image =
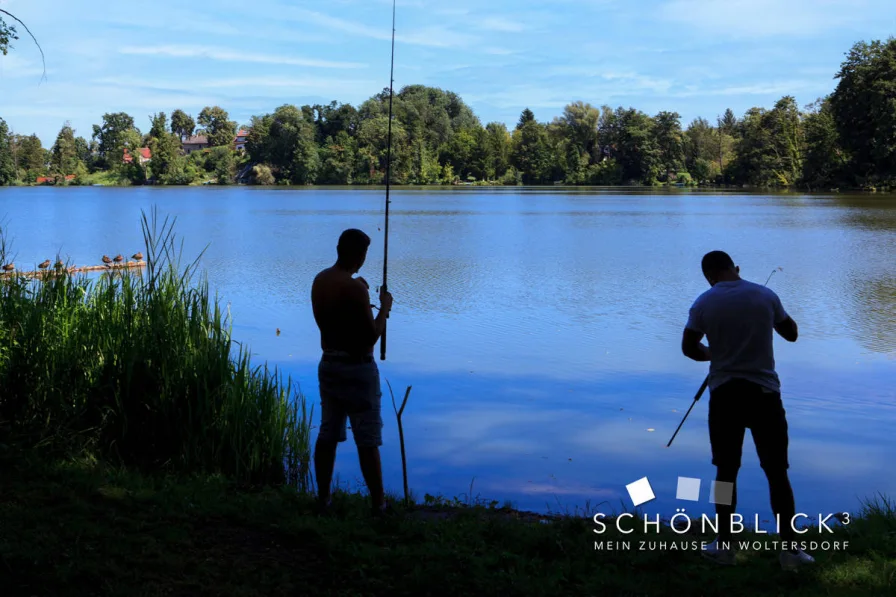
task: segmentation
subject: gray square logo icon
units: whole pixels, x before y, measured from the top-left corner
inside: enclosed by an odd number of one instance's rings
[[[729,506],[733,503],[734,484],[729,482],[723,482],[713,481],[711,495],[710,499],[711,503]]]

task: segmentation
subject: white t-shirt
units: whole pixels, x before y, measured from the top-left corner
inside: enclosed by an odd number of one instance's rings
[[[686,328],[705,334],[711,353],[709,389],[713,390],[735,377],[752,381],[774,392],[780,392],[780,383],[775,367],[773,344],[774,325],[782,322],[788,318],[779,297],[769,288],[744,280],[719,282],[696,299],[690,310]]]

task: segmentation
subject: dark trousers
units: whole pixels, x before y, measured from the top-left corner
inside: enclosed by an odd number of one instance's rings
[[[716,510],[719,520],[719,541],[729,541],[732,535],[731,516],[736,511],[736,481],[741,462],[745,430],[750,428],[761,466],[768,479],[772,510],[780,518],[780,534],[783,541],[796,541],[796,535],[791,526],[795,511],[794,497],[788,476],[788,427],[780,393],[770,392],[756,383],[742,379],[734,379],[711,391],[709,410],[709,428],[713,462],[717,469],[716,482],[732,483],[733,488],[730,505],[716,503]]]

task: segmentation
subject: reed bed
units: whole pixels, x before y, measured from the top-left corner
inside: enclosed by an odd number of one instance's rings
[[[310,488],[310,413],[297,386],[267,365],[252,365],[249,350],[233,340],[230,315],[223,310],[216,295],[211,297],[206,276],[198,274],[199,257],[187,266],[181,266],[182,244],[177,248],[173,218],[161,221],[155,209],[150,218],[144,212],[141,219],[147,264],[145,270],[121,269],[95,277],[73,274],[34,279],[17,275],[0,280],[0,432],[31,446],[76,451],[148,471],[225,474],[243,484],[292,484],[302,491]],[[9,255],[4,230],[0,227],[0,263]]]

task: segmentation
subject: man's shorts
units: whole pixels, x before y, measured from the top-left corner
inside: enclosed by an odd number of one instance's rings
[[[318,438],[325,441],[342,442],[346,441],[346,420],[350,420],[355,443],[359,447],[377,447],[382,445],[381,391],[378,367],[374,361],[363,363],[353,363],[331,362],[325,358],[320,361],[318,372],[321,401],[321,422]]]
[[[788,455],[788,425],[780,393],[771,391],[753,382],[742,379],[733,379],[711,392],[709,408],[709,427],[713,464],[718,467],[734,469],[740,468],[745,430],[750,428],[761,466],[765,471],[785,470],[789,468]]]

